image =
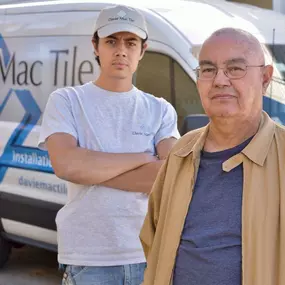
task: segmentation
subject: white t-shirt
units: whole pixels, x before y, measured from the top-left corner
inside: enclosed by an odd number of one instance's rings
[[[172,105],[162,98],[157,98],[141,91],[134,87],[128,92],[117,93],[104,90],[90,82],[80,86],[58,89],[50,95],[44,114],[39,142],[39,147],[45,149],[45,140],[51,135],[58,132],[68,133],[76,138],[80,147],[103,152],[119,153],[150,152],[155,154],[155,146],[163,139],[171,137],[180,138],[177,128],[177,115]],[[59,263],[66,264],[88,266],[111,266],[138,263],[146,261],[139,238],[139,233],[147,211],[148,198],[146,194],[118,190],[96,185],[91,187],[72,183],[68,183],[68,202],[58,213],[56,219],[58,237]]]

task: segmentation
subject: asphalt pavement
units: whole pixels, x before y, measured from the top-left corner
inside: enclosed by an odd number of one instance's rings
[[[4,268],[0,269],[0,285],[61,285],[61,274],[58,270],[57,257],[56,253],[45,250],[27,246],[19,249],[13,249],[13,251],[8,262]]]

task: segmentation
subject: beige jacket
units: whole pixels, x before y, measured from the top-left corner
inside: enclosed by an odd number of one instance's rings
[[[242,275],[243,285],[285,285],[285,128],[279,126],[263,112],[259,130],[248,146],[240,153],[223,163],[223,170],[228,172],[243,162],[244,178],[242,214]],[[161,169],[150,196],[148,212],[140,236],[147,260],[147,267],[143,285],[167,285],[171,283],[176,254],[180,242],[180,238],[183,228],[199,166],[200,156],[208,130],[208,126],[188,133],[179,140],[164,165]]]

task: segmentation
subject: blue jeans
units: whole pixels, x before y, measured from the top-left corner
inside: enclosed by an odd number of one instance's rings
[[[144,271],[146,267],[146,263],[135,264],[118,266],[101,267],[83,266],[77,266],[67,265],[67,266],[63,275],[62,285],[140,285],[143,281]]]

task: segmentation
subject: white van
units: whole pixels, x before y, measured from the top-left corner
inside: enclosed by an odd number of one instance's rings
[[[104,6],[115,3],[119,3],[134,6],[133,1],[115,1],[79,0],[77,1],[58,1],[0,6],[0,233],[0,266],[4,265],[9,255],[11,246],[18,244],[30,244],[56,251],[57,246],[55,218],[57,211],[65,204],[67,188],[65,182],[57,178],[53,173],[48,154],[36,148],[42,116],[49,95],[53,90],[68,85],[82,84],[95,78],[99,71],[92,49],[91,40],[97,15]],[[194,70],[197,65],[197,58],[203,40],[218,28],[229,26],[243,28],[257,36],[263,44],[267,60],[275,65],[274,79],[264,100],[264,109],[275,119],[285,126],[285,16],[271,11],[245,5],[231,3],[221,0],[172,1],[167,4],[157,0],[144,0],[144,6],[138,7],[146,17],[149,30],[148,49],[134,77],[134,82],[137,87],[156,96],[163,97],[173,104],[178,114],[180,128],[186,115],[203,113],[195,83],[196,79]]]

